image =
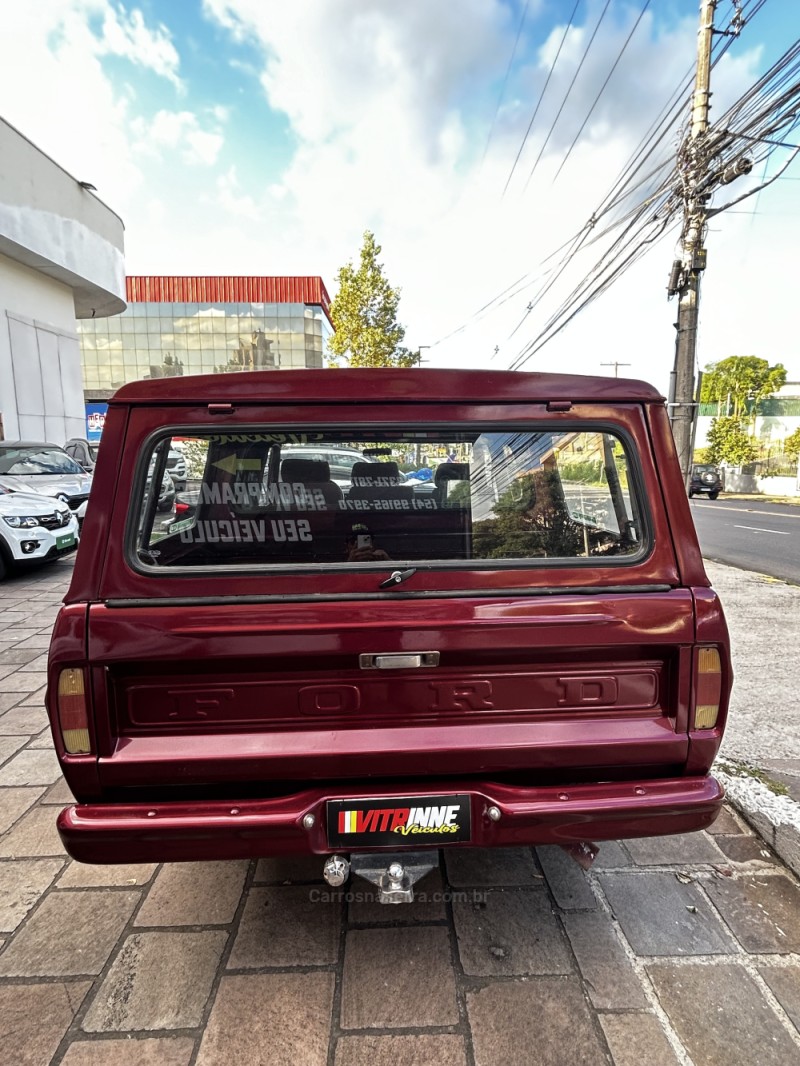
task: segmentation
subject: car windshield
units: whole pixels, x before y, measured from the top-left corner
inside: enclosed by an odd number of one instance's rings
[[[83,474],[83,469],[60,448],[32,447],[0,447],[0,475],[21,475],[25,476],[75,474]]]
[[[315,429],[287,433],[267,430],[214,432],[187,444],[188,474],[198,489],[182,498],[180,517],[158,521],[150,479],[135,502],[137,560],[158,567],[201,567],[383,564],[388,561],[470,566],[491,559],[494,566],[603,557],[623,562],[640,557],[646,548],[642,503],[623,438],[599,428],[564,430],[533,425],[519,428],[394,426],[386,429]],[[155,451],[144,460],[152,471]],[[154,448],[163,456],[164,438]]]

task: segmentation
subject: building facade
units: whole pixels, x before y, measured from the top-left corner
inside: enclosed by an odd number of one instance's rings
[[[68,173],[11,126],[0,119],[0,373],[0,437],[64,444],[69,437],[85,435],[85,417],[77,320],[90,319],[99,324],[124,309],[125,285],[122,220],[83,183]]]
[[[84,392],[87,403],[105,400],[120,386],[133,380],[197,374],[243,372],[251,370],[323,367],[327,339],[332,333],[329,296],[320,277],[132,277],[127,278],[127,309],[113,319],[83,321],[79,327]]]

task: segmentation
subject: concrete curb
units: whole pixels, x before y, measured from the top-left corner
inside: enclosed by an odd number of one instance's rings
[[[800,804],[788,796],[776,794],[760,781],[752,777],[733,775],[715,767],[713,773],[725,788],[729,802],[796,875],[800,877]]]

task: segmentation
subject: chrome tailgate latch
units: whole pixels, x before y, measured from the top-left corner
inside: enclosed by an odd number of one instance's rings
[[[393,653],[363,654],[359,655],[359,667],[363,670],[377,669],[384,670],[413,669],[427,667],[435,667],[439,665],[440,653],[435,651],[415,653]]]

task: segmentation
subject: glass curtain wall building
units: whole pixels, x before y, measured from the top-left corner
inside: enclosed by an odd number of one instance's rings
[[[332,333],[327,292],[320,277],[127,277],[127,309],[119,316],[100,319],[85,319],[78,322],[85,400],[105,399],[118,387],[133,380],[207,373],[227,373],[269,369],[316,368],[324,366],[327,339]]]

